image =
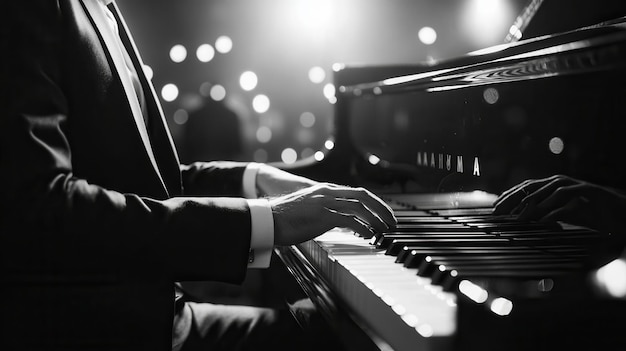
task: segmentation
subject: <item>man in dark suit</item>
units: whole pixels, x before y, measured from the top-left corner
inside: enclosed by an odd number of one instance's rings
[[[273,245],[288,245],[306,241],[338,225],[360,232],[381,231],[396,223],[388,207],[367,190],[319,183],[265,165],[219,162],[180,165],[157,98],[142,69],[143,65],[116,5],[109,0],[21,0],[4,3],[2,37],[2,98],[0,120],[0,255],[2,275],[0,321],[2,350],[66,349],[163,350],[180,347],[185,341],[229,349],[252,347],[249,343],[280,341],[290,333],[280,328],[258,331],[261,325],[274,326],[280,318],[269,310],[211,310],[211,305],[186,303],[173,282],[184,280],[209,280],[240,283],[251,265],[267,266]],[[266,334],[266,330],[277,330],[277,334]],[[256,191],[264,199],[254,199]]]

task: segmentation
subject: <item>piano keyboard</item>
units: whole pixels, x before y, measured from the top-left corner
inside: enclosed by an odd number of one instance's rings
[[[535,294],[549,293],[555,278],[584,270],[591,249],[605,237],[599,233],[585,228],[553,223],[520,223],[510,216],[494,216],[490,207],[494,197],[484,197],[477,203],[471,194],[459,202],[458,196],[451,201],[448,194],[412,196],[410,205],[394,198],[389,201],[398,219],[398,226],[391,231],[367,239],[345,230],[336,229],[326,233],[313,240],[297,246],[299,251],[348,308],[353,317],[375,336],[381,349],[400,350],[441,350],[452,349],[458,326],[458,299],[484,306],[489,312],[502,316],[514,313],[516,290],[522,290],[527,294],[529,281],[535,288]],[[502,295],[498,290],[499,286],[507,289],[499,289],[512,295]]]

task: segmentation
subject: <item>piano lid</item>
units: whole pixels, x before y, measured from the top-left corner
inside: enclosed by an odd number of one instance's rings
[[[626,167],[623,161],[623,136],[626,132],[626,83],[626,23],[620,19],[614,23],[524,40],[432,65],[416,66],[413,74],[404,74],[368,83],[340,86],[337,110],[338,128],[345,128],[346,132],[337,131],[339,135],[346,135],[357,154],[349,170],[358,183],[383,192],[433,192],[483,190],[498,193],[523,180],[561,173],[602,184],[621,187],[626,176]]]

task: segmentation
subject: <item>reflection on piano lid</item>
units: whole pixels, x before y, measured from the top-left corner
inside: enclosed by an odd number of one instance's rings
[[[626,25],[620,20],[613,23],[503,45],[492,51],[487,50],[437,64],[381,67],[345,67],[335,73],[338,96],[335,117],[334,149],[327,151],[323,161],[305,160],[293,166],[293,171],[319,179],[366,186],[381,193],[416,192],[446,192],[479,190],[498,193],[528,178],[538,178],[560,173],[620,188],[626,175],[626,163],[622,162],[623,154],[622,136],[626,130],[626,108],[622,100],[626,90]],[[361,80],[374,78],[370,83]]]
[[[393,208],[400,221],[397,229],[366,239],[341,230],[333,230],[312,241],[293,247],[277,249],[277,253],[291,268],[303,286],[310,282],[319,287],[307,289],[316,302],[329,298],[341,307],[324,311],[343,311],[366,331],[379,350],[549,350],[578,347],[612,349],[626,349],[626,339],[621,332],[626,311],[625,275],[617,276],[626,266],[621,257],[624,233],[605,233],[564,223],[521,223],[511,216],[492,216],[492,203],[498,193],[526,179],[544,177],[559,173],[622,189],[626,178],[623,139],[626,129],[626,23],[622,18],[600,25],[513,42],[442,62],[418,65],[365,67],[343,67],[335,72],[337,95],[333,148],[326,149],[324,161],[307,160],[298,163],[290,170],[313,178],[366,187],[383,197]]]

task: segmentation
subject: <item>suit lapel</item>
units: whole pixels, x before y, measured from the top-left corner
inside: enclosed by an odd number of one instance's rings
[[[167,188],[162,178],[150,141],[139,102],[135,93],[132,82],[128,74],[122,74],[126,68],[124,58],[118,47],[118,38],[114,37],[115,33],[113,33],[107,22],[105,15],[99,7],[98,0],[81,0],[83,6],[96,28],[104,45],[104,49],[108,52],[113,63],[114,69],[122,84],[137,127],[147,153],[156,173],[157,173],[166,192]]]
[[[128,43],[127,50],[135,66],[144,91],[150,119],[149,126],[151,133],[152,146],[157,150],[158,160],[157,160],[169,190],[172,195],[180,195],[181,191],[181,181],[178,156],[170,133],[165,120],[163,110],[151,81],[146,78],[143,68],[144,65],[138,50],[132,37],[115,1],[113,1],[111,10],[120,26],[120,36]]]

